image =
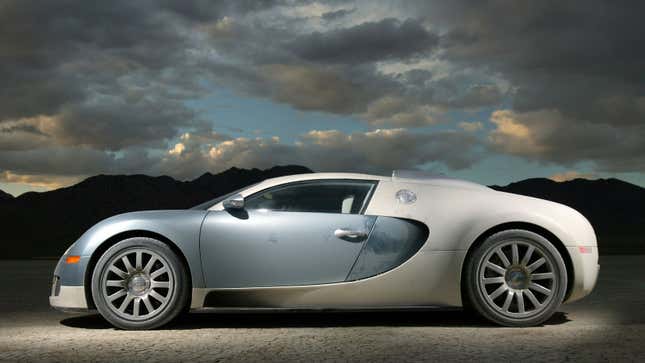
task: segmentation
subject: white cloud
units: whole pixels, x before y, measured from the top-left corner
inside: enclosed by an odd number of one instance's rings
[[[278,137],[262,138],[252,138],[240,137],[211,144],[206,148],[196,144],[190,148],[184,147],[181,154],[168,152],[156,168],[162,173],[166,173],[182,178],[192,178],[206,171],[216,172],[233,166],[265,168],[278,164],[300,164],[318,171],[354,171],[388,173],[393,169],[402,168],[415,168],[428,164],[444,165],[452,169],[463,169],[473,164],[478,158],[474,150],[478,144],[477,139],[463,132],[413,133],[405,129],[396,129],[380,129],[364,132],[345,133],[337,130],[312,130],[301,136],[296,142],[288,144],[282,142]]]

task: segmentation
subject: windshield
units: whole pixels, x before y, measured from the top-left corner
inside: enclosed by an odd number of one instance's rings
[[[207,201],[195,206],[194,206],[189,209],[196,210],[206,210],[208,209],[214,205],[230,197],[243,191],[244,190],[259,184],[260,183],[254,183],[254,184],[243,187],[226,194]]]

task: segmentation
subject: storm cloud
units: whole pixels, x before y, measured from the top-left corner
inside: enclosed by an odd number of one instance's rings
[[[621,5],[601,0],[520,2],[503,0],[472,3],[467,1],[240,1],[115,1],[107,2],[6,0],[0,6],[0,172],[4,181],[38,185],[59,185],[92,173],[164,173],[183,178],[232,166],[268,166],[280,163],[301,163],[319,170],[355,170],[384,172],[392,167],[460,169],[471,167],[484,159],[510,155],[524,160],[573,169],[583,162],[596,172],[643,173],[645,166],[645,49],[641,48],[643,3]],[[299,123],[307,124],[307,115],[342,117],[354,123],[344,131],[318,121],[292,140],[284,141],[280,130],[267,123],[265,137],[257,139],[251,130],[241,130],[242,135],[229,135],[208,112],[193,104],[213,95],[213,88],[224,89],[238,97],[268,100],[304,113]]]

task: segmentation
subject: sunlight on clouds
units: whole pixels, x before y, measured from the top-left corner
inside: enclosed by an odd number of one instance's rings
[[[580,178],[583,179],[592,179],[596,177],[593,173],[582,173],[575,171],[571,170],[573,171],[567,171],[560,173],[556,173],[548,178],[552,180],[558,182],[570,181],[571,180]]]
[[[479,142],[467,132],[454,132],[414,133],[402,128],[346,133],[338,130],[311,130],[292,143],[282,143],[279,137],[253,138],[242,137],[221,141],[208,146],[195,144],[182,151],[181,155],[169,152],[157,167],[160,173],[171,172],[181,178],[193,178],[207,170],[214,172],[224,170],[230,167],[259,168],[269,167],[275,164],[295,164],[306,165],[317,171],[353,171],[386,173],[397,168],[413,168],[421,164],[434,163],[442,164],[452,169],[463,169],[473,164],[478,157],[473,153]],[[191,139],[197,137],[192,133]]]
[[[500,110],[493,113],[491,117],[491,122],[495,123],[497,127],[496,131],[504,135],[508,135],[509,137],[521,139],[528,139],[530,136],[530,132],[527,126],[523,125],[516,119],[516,115],[513,111],[507,110]]]
[[[545,121],[550,121],[554,115],[548,111],[531,112],[522,114],[519,114],[511,110],[497,110],[492,113],[490,120],[496,127],[489,135],[489,140],[493,145],[506,152],[523,155],[534,155],[539,154],[545,151],[545,147],[537,139],[535,132],[526,125],[529,124],[534,125],[536,120],[544,119]]]
[[[0,182],[22,184],[34,187],[43,187],[47,189],[56,189],[74,184],[81,180],[81,177],[64,176],[42,175],[17,174],[7,170],[0,172]]]
[[[182,153],[185,149],[185,145],[182,143],[177,143],[172,149],[168,151],[169,154],[174,155],[181,155]]]

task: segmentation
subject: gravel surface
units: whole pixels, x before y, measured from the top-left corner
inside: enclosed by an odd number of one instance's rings
[[[287,360],[310,361],[420,361],[424,360],[523,361],[645,361],[645,256],[602,256],[600,280],[594,292],[582,301],[566,305],[544,326],[521,329],[496,327],[460,311],[337,313],[224,314],[220,313],[199,313],[187,315],[166,329],[154,331],[132,332],[113,329],[97,315],[89,314],[68,315],[52,310],[48,305],[49,284],[54,265],[53,261],[0,261],[0,361],[283,361]]]

